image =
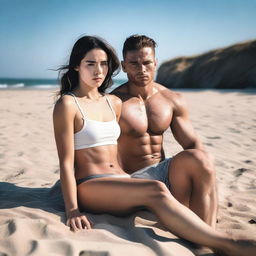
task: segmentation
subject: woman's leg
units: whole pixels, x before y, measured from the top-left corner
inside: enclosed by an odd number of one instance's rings
[[[81,207],[96,213],[126,214],[142,207],[146,207],[158,216],[161,223],[172,232],[181,237],[195,243],[224,251],[229,255],[235,256],[242,255],[251,256],[256,254],[256,248],[242,245],[234,242],[224,234],[217,231],[212,228],[203,221],[194,213],[175,199],[163,183],[158,181],[153,180],[114,178],[98,178],[78,185],[78,200]]]

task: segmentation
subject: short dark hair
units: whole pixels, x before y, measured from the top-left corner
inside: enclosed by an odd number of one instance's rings
[[[63,96],[65,93],[73,91],[78,86],[79,80],[78,72],[74,69],[80,65],[81,60],[83,59],[88,52],[94,49],[102,49],[107,54],[108,60],[108,72],[104,81],[99,88],[99,92],[105,92],[105,90],[113,84],[112,76],[117,74],[120,70],[120,64],[119,60],[115,51],[106,41],[101,38],[94,36],[83,36],[77,40],[72,49],[68,65],[61,66],[58,70],[59,70],[59,74],[61,87],[58,95]]]
[[[126,39],[123,46],[123,52],[122,50],[124,60],[128,51],[139,50],[145,47],[151,47],[155,54],[155,49],[157,45],[157,44],[153,39],[143,35],[134,34]]]

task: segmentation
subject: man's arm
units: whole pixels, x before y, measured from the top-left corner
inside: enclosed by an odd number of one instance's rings
[[[199,149],[204,150],[204,147],[201,141],[195,131],[189,119],[189,116],[187,104],[184,98],[181,94],[177,93],[176,94],[173,101],[174,106],[173,117],[170,126],[171,129],[174,137],[177,141],[183,148],[184,149]]]

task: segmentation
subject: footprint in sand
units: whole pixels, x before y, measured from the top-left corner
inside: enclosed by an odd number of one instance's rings
[[[79,254],[79,256],[107,256],[110,254],[106,251],[104,251],[98,252],[100,251],[96,252],[98,251],[81,251]]]
[[[234,145],[239,147],[240,145],[238,142],[234,141],[230,141],[230,143],[232,143]]]
[[[240,229],[243,227],[239,224],[237,223],[233,223],[229,225],[231,226],[228,228],[233,229]]]
[[[40,186],[44,187],[47,186],[47,187],[51,185],[51,183],[45,183]]]
[[[240,133],[242,132],[234,128],[229,128],[229,131],[233,133]]]
[[[11,220],[8,224],[8,231],[9,235],[8,233],[9,237],[11,235],[15,232],[17,228],[14,220]]]
[[[21,169],[18,173],[13,176],[13,177],[17,177],[24,174],[25,173],[25,169]]]
[[[221,137],[219,136],[207,136],[208,139],[221,139]]]
[[[251,210],[251,208],[246,205],[242,204],[240,204],[236,206],[235,209],[239,211],[246,212]]]
[[[234,173],[236,177],[238,177],[242,175],[244,173],[250,170],[246,168],[240,168],[236,170],[235,169]]]

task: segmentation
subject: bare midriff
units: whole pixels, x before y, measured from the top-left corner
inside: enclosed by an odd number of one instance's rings
[[[89,148],[77,150],[75,152],[75,176],[76,180],[92,175],[103,174],[125,174],[125,173],[120,166],[118,162],[117,155],[117,145],[106,145],[104,146],[100,146]]]
[[[128,173],[132,173],[142,168],[158,163],[164,159],[164,155],[162,151],[163,135],[150,135],[149,133],[145,133],[145,134],[138,136],[131,135],[131,136],[123,134],[118,141],[119,145],[119,153],[122,160],[122,166],[124,170]]]

